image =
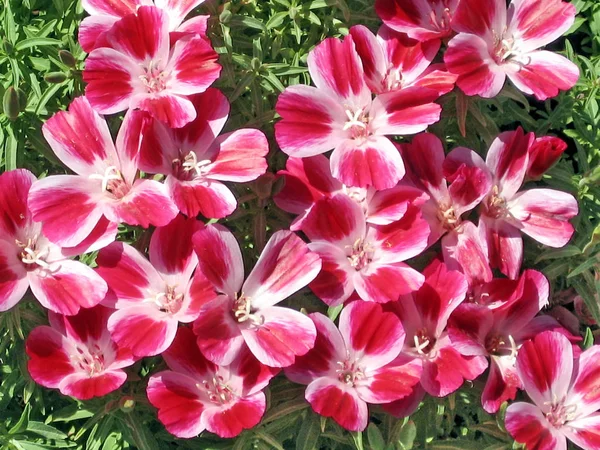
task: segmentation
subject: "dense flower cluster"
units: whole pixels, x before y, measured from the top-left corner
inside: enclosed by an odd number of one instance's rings
[[[446,153],[442,140],[425,130],[440,119],[439,98],[457,87],[467,95],[497,96],[507,78],[522,91],[543,100],[575,85],[578,68],[560,55],[538,49],[559,37],[574,22],[574,6],[559,0],[513,0],[507,10],[505,0],[376,0],[376,10],[385,23],[376,35],[363,26],[353,26],[345,37],[324,39],[308,56],[308,68],[315,86],[291,85],[280,95],[277,105],[276,141],[289,158],[278,176],[286,182],[274,200],[278,207],[296,216],[290,230],[275,231],[252,269],[246,275],[241,247],[227,227],[200,219],[224,219],[237,208],[237,200],[225,183],[253,181],[267,171],[268,142],[261,131],[245,128],[221,136],[230,108],[222,92],[210,87],[221,73],[217,55],[206,36],[207,16],[184,19],[203,0],[83,0],[88,16],[82,24],[78,38],[89,55],[84,73],[86,93],[47,121],[42,132],[59,160],[74,173],[39,179],[22,169],[0,174],[0,312],[15,306],[28,289],[49,312],[50,326],[37,327],[26,340],[30,374],[37,383],[83,400],[118,390],[128,377],[124,369],[143,357],[162,355],[169,369],[151,375],[146,392],[168,432],[186,439],[207,430],[228,438],[258,424],[267,406],[263,390],[281,370],[291,381],[307,385],[305,397],[315,411],[351,431],[365,430],[369,419],[368,404],[378,404],[399,418],[413,413],[425,395],[444,397],[488,371],[481,401],[484,409],[492,414],[523,389],[535,403],[513,403],[506,413],[506,429],[529,449],[566,448],[565,437],[587,449],[600,448],[600,363],[597,346],[581,352],[577,331],[564,328],[553,316],[539,313],[549,302],[549,283],[541,272],[523,268],[523,234],[551,247],[565,246],[575,231],[569,221],[578,213],[577,200],[569,194],[545,188],[521,189],[526,181],[539,180],[567,147],[560,139],[517,130],[500,133],[485,156],[460,146]],[[338,315],[306,314],[278,304],[306,286]],[[154,228],[148,247],[115,241],[120,223]],[[102,115],[127,111],[114,143]],[[439,249],[422,272],[406,262],[429,249]],[[98,250],[95,269],[71,258]],[[443,45],[443,63],[431,64]],[[399,143],[394,136],[416,135]]]

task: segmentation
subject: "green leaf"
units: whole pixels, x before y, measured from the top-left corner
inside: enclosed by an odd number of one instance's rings
[[[51,426],[45,424],[41,422],[34,421],[30,421],[27,427],[27,431],[38,435],[50,440],[63,440],[67,439],[67,435],[61,431]]]
[[[145,450],[160,450],[156,439],[147,427],[139,418],[138,414],[125,414],[125,418],[124,421],[128,428],[128,430],[131,434],[135,445],[139,448]]]
[[[17,51],[21,51],[33,47],[38,47],[56,45],[62,45],[61,41],[55,39],[43,37],[34,37],[32,38],[24,39],[16,44],[15,47]]]
[[[403,450],[409,450],[413,448],[414,443],[417,433],[417,429],[414,421],[410,420],[402,427],[399,438],[399,442]]]
[[[367,436],[369,445],[372,450],[384,450],[386,444],[383,436],[379,428],[373,423],[369,423],[367,430]]]
[[[309,411],[306,417],[302,423],[298,432],[296,440],[296,450],[311,450],[315,449],[320,435],[320,423],[316,415]]]
[[[29,423],[29,419],[31,411],[31,405],[27,404],[24,409],[19,420],[8,432],[8,434],[18,434],[23,432],[26,430]]]
[[[362,432],[353,432],[349,433],[351,434],[354,444],[357,450],[364,450]]]
[[[594,336],[591,329],[587,326],[582,346],[583,350],[586,350],[594,345]]]

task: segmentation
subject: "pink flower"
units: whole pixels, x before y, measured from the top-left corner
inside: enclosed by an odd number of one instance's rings
[[[518,192],[524,180],[528,167],[528,152],[535,138],[533,133],[525,134],[520,127],[517,131],[501,133],[493,142],[487,154],[486,162],[477,154],[465,148],[457,148],[448,155],[446,168],[448,173],[454,173],[463,167],[476,167],[488,173],[493,180],[491,188],[483,200],[480,214],[479,227],[482,238],[487,241],[490,264],[511,278],[517,278],[523,258],[523,242],[521,236],[521,231],[542,244],[552,247],[561,247],[567,244],[574,232],[574,228],[568,221],[578,214],[577,200],[571,195],[560,191],[542,188]]]
[[[453,18],[452,26],[459,34],[450,41],[444,59],[449,71],[458,75],[457,85],[468,95],[479,95],[486,98],[495,97],[501,90],[507,76],[518,89],[541,100],[558,95],[559,90],[567,90],[574,86],[579,76],[579,68],[563,56],[551,52],[537,49],[554,41],[569,29],[574,22],[576,11],[574,5],[560,0],[513,0],[507,10],[505,0],[461,0]]]
[[[376,0],[375,7],[377,13],[388,27],[400,32],[405,33],[412,38],[421,41],[446,38],[452,34],[453,17],[460,0]]]
[[[198,345],[205,357],[217,364],[229,364],[247,347],[261,363],[273,367],[284,367],[293,363],[296,356],[305,354],[314,344],[316,332],[312,321],[305,315],[292,309],[274,306],[311,282],[321,269],[321,261],[298,236],[288,231],[278,231],[271,237],[254,268],[244,282],[244,269],[241,251],[232,233],[220,225],[209,225],[195,233],[193,240],[199,262],[199,268],[209,280],[220,295],[213,301],[207,304],[194,324],[194,331],[197,336]]]
[[[205,0],[122,0],[118,1],[112,0],[82,0],[82,6],[90,16],[83,19],[79,28],[78,41],[84,50],[88,53],[95,49],[106,45],[106,34],[118,20],[129,14],[135,13],[138,7],[155,5],[165,11],[169,18],[169,29],[172,37],[185,33],[191,32],[205,36],[209,16],[196,16],[183,23],[184,17]]]
[[[413,41],[385,26],[381,26],[376,37],[366,26],[358,25],[350,28],[350,32],[363,65],[366,83],[373,92],[379,94],[406,88],[412,86],[418,86],[436,90],[440,96],[451,91],[454,87],[457,76],[446,71],[444,64],[437,64],[430,66],[440,47],[439,41],[435,40],[424,42]]]
[[[432,134],[425,133],[415,136],[410,144],[401,144],[401,151],[407,170],[406,180],[428,193],[431,198],[423,205],[422,212],[431,229],[428,244],[432,245],[442,237],[442,250],[445,263],[452,269],[459,270],[466,274],[471,285],[491,281],[492,275],[488,261],[486,244],[481,241],[475,224],[461,218],[478,205],[491,188],[492,178],[487,171],[477,167],[461,166],[453,175],[449,186],[444,174],[445,155],[441,140]]]
[[[37,180],[32,173],[24,169],[18,169],[0,174],[0,311],[5,311],[13,307],[25,294],[28,288],[45,308],[58,313],[68,315],[76,314],[81,307],[90,308],[101,302],[107,291],[106,283],[90,268],[83,263],[67,258],[80,253],[78,249],[60,247],[54,244],[43,234],[41,225],[33,221],[32,216],[27,206],[27,199],[31,186]],[[115,237],[117,227],[108,227],[106,223],[101,223],[93,233],[96,244],[104,245]],[[82,247],[81,252],[95,250],[94,246]]]
[[[397,400],[410,394],[413,386],[418,383],[421,372],[420,360],[399,356],[405,336],[401,323],[392,313],[383,312],[380,305],[354,300],[342,310],[339,321],[339,329],[325,316],[319,313],[309,314],[317,329],[317,337],[314,348],[305,355],[297,358],[293,365],[285,369],[286,376],[292,381],[308,385],[304,396],[315,412],[325,417],[331,417],[341,426],[352,431],[363,431],[368,423],[368,404],[382,404]]]
[[[299,215],[290,226],[291,230],[296,231],[301,230],[305,219],[309,215],[312,208],[320,199],[333,197],[338,194],[346,195],[360,205],[363,209],[368,223],[382,225],[387,225],[402,218],[411,202],[421,194],[412,187],[399,185],[389,189],[377,191],[372,187],[364,188],[352,188],[344,185],[332,177],[328,160],[323,154],[305,158],[289,157],[286,163],[286,169],[279,171],[278,175],[283,177],[285,181],[283,188],[274,198],[276,205],[285,211]]]
[[[454,348],[465,355],[489,356],[491,361],[489,374],[482,396],[483,408],[490,413],[496,413],[503,402],[515,398],[517,390],[523,387],[515,368],[515,358],[523,342],[541,332],[547,330],[562,330],[560,324],[553,318],[546,315],[535,317],[548,303],[549,288],[547,279],[539,272],[532,270],[525,270],[521,276],[513,291],[507,294],[504,301],[490,307],[476,304],[462,304],[450,319],[449,336]]]
[[[244,349],[230,365],[216,365],[205,358],[197,347],[193,333],[189,328],[180,327],[172,345],[163,355],[170,369],[155,374],[150,377],[147,390],[148,399],[158,410],[158,418],[169,432],[180,438],[192,438],[206,430],[225,438],[235,437],[245,429],[251,428],[258,424],[266,408],[266,398],[262,390],[279,370],[270,368],[259,363],[248,350]]]
[[[519,402],[511,404],[506,411],[505,426],[509,433],[529,450],[567,450],[567,439],[583,449],[594,450],[600,449],[600,361],[600,346],[594,346],[582,353],[578,359],[574,360],[572,345],[566,337],[557,332],[545,332],[538,335],[532,340],[524,343],[517,358],[517,372],[523,382],[524,388],[534,404]]]
[[[353,38],[350,34],[343,39],[328,38],[311,51],[308,58],[309,71],[316,86],[295,85],[287,88],[279,97],[276,109],[283,119],[275,125],[277,142],[286,154],[296,157],[309,157],[333,150],[330,163],[333,176],[347,186],[372,187],[378,190],[394,187],[404,174],[404,167],[401,158],[393,144],[385,135],[411,134],[422,131],[429,125],[438,121],[441,109],[439,105],[432,102],[440,96],[435,90],[418,87],[411,87],[395,92],[385,93],[373,98],[365,79],[363,67],[355,47]]]
[[[221,181],[246,182],[254,180],[267,171],[267,163],[265,157],[269,150],[267,139],[261,131],[253,129],[240,129],[217,137],[225,124],[229,111],[229,105],[224,95],[218,89],[210,88],[206,92],[188,97],[197,112],[196,118],[183,128],[171,129],[158,120],[152,120],[142,139],[140,161],[140,169],[146,172],[167,175],[165,183],[179,210],[188,216],[195,217],[199,213],[208,218],[220,218],[230,215],[235,209],[238,203],[232,192]]]
[[[474,380],[484,371],[487,365],[484,356],[466,356],[456,349],[451,342],[446,329],[449,318],[463,301],[468,288],[467,279],[459,272],[450,270],[441,262],[435,260],[423,272],[426,280],[419,290],[411,295],[403,296],[396,302],[386,304],[386,308],[395,312],[399,317],[406,332],[403,353],[414,358],[421,358],[423,365],[423,371],[420,382],[425,392],[438,397],[444,397],[459,389],[465,379]],[[396,405],[392,404],[385,409],[393,413]]]
[[[111,310],[99,305],[89,309],[81,309],[76,316],[63,316],[50,312],[49,316],[50,326],[38,326],[29,335],[26,342],[26,350],[29,357],[28,370],[35,382],[47,388],[58,388],[62,394],[82,400],[103,396],[117,389],[126,381],[127,375],[122,369],[133,364],[135,360],[129,350],[117,346],[111,339],[106,326]]]
[[[339,194],[333,197],[322,199],[316,204],[303,225],[303,230],[311,240],[309,248],[321,256],[323,263],[323,268],[310,287],[317,296],[330,306],[336,306],[346,302],[355,291],[362,300],[383,303],[397,300],[400,295],[407,294],[417,289],[422,285],[424,278],[421,274],[403,262],[419,254],[426,248],[429,229],[427,223],[421,216],[419,207],[423,200],[420,196],[414,199],[401,220],[385,226],[367,224],[361,207],[347,196]]]
[[[197,110],[187,96],[203,92],[218,78],[221,68],[217,62],[218,56],[206,40],[198,36],[191,35],[181,38],[170,47],[168,27],[170,19],[165,11],[152,6],[140,6],[135,14],[129,14],[115,23],[106,34],[107,46],[93,50],[87,58],[83,78],[86,83],[86,96],[94,109],[103,114],[111,114],[130,109],[141,109],[174,128],[179,128],[195,119]]]
[[[529,149],[528,154],[529,154],[528,159],[527,178],[535,180],[539,180],[545,172],[559,160],[562,154],[567,148],[567,143],[557,137],[549,136],[545,136],[536,139]]]
[[[67,111],[58,112],[43,125],[43,133],[57,157],[78,175],[62,175],[50,176],[38,181],[32,186],[29,196],[29,206],[34,220],[42,222],[42,230],[49,240],[61,246],[74,246],[80,244],[99,224],[107,219],[114,224],[124,223],[146,227],[151,225],[160,226],[168,224],[178,213],[164,185],[156,181],[136,179],[140,137],[143,126],[142,113],[133,111],[126,115],[114,145],[106,121],[92,109],[85,96],[74,99]]]
[[[186,219],[182,216],[178,216],[169,224],[155,230],[150,241],[149,252],[149,261],[136,249],[127,244],[116,242],[101,250],[97,258],[97,273],[107,282],[109,289],[105,304],[117,309],[108,320],[108,327],[114,341],[120,346],[130,348],[135,355],[140,357],[156,355],[166,350],[174,339],[179,322],[190,323],[198,317],[202,305],[214,299],[216,295],[212,286],[199,270],[194,273],[198,263],[192,244],[192,236],[203,224],[194,218]]]

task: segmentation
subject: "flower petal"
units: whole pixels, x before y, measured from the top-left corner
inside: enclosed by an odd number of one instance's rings
[[[212,432],[223,438],[231,438],[240,434],[243,430],[252,428],[258,424],[264,414],[266,407],[266,399],[263,392],[259,392],[251,396],[242,398],[223,408],[207,408],[204,413],[202,419],[206,424],[207,429]]]
[[[168,91],[162,91],[161,93],[155,94],[149,94],[143,93],[137,94],[131,98],[129,108],[138,108],[149,113],[156,119],[166,124],[171,128],[180,128],[196,119],[196,111],[190,100],[186,97],[172,94]]]
[[[115,371],[106,371],[99,375],[91,377],[86,373],[79,372],[68,375],[60,382],[59,389],[62,394],[74,397],[80,400],[88,400],[95,397],[102,397],[116,390],[124,384],[127,378],[127,374],[124,371],[119,370]]]
[[[171,276],[183,283],[187,283],[197,265],[197,257],[193,250],[192,235],[201,228],[203,224],[195,218],[186,218],[182,215],[178,215],[168,224],[162,227],[158,227],[152,235],[149,248],[149,257],[152,264],[164,278]]]
[[[482,215],[479,220],[479,228],[481,239],[487,243],[487,250],[491,268],[497,268],[511,279],[517,279],[523,260],[523,243],[521,235],[518,229],[511,224],[503,220],[494,220]]]
[[[217,62],[218,56],[212,47],[209,41],[201,37],[194,37],[190,39],[181,39],[177,41],[171,51],[168,68],[164,69],[171,74],[171,78],[168,88],[172,93],[183,95],[187,95],[204,92],[219,76],[222,67]]]
[[[354,291],[354,284],[353,277],[354,269],[350,265],[345,250],[328,242],[321,241],[317,242],[313,242],[308,245],[311,250],[320,256],[322,263],[322,269],[312,282],[309,285],[310,289],[324,302],[329,306],[333,307],[343,304],[351,295]]]
[[[591,414],[600,408],[600,346],[592,346],[580,355],[577,376],[569,392],[570,402],[577,405],[577,412],[579,417]]]
[[[48,326],[39,326],[30,332],[26,342],[26,352],[29,357],[28,366],[28,371],[35,382],[45,387],[52,388],[57,388],[62,380],[67,376],[75,372],[65,348],[65,338],[59,332]]]
[[[420,288],[424,280],[422,274],[404,263],[399,262],[392,264],[377,264],[371,263],[367,271],[356,271],[353,277],[355,290],[362,300],[379,303],[385,303],[399,300],[399,296],[408,294]]]
[[[575,420],[569,422],[563,431],[567,438],[580,447],[584,449],[596,450],[600,448],[600,414],[593,414],[593,415]]]
[[[168,13],[169,17],[169,29],[172,30],[177,29],[189,13],[198,6],[204,2],[204,0],[154,0],[154,4]]]
[[[166,184],[177,207],[181,212],[189,217],[195,217],[200,214],[207,218],[221,218],[226,217],[233,213],[237,207],[237,200],[229,188],[223,183],[216,181],[204,181],[200,180],[192,181],[181,181],[170,175],[167,179]]]
[[[512,404],[507,408],[505,422],[506,429],[517,442],[525,444],[527,449],[552,450],[567,450],[567,445],[565,437],[557,430],[553,428],[543,415],[539,408],[531,404],[520,402]]]
[[[420,380],[422,369],[421,359],[413,359],[401,356],[395,361],[383,367],[373,371],[369,370],[365,379],[359,381],[356,390],[360,398],[370,404],[379,404],[388,403],[406,397],[412,393],[414,387]]]
[[[0,237],[0,312],[7,311],[19,302],[23,297],[29,287],[29,281],[27,277],[27,273],[22,263],[17,256],[17,249],[13,242],[4,241]]]

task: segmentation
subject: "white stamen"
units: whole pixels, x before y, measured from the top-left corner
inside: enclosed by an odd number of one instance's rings
[[[107,191],[109,182],[112,180],[121,180],[122,178],[120,172],[116,166],[110,166],[106,168],[104,175],[99,174],[95,174],[89,175],[89,178],[92,179],[102,180],[102,192]]]

